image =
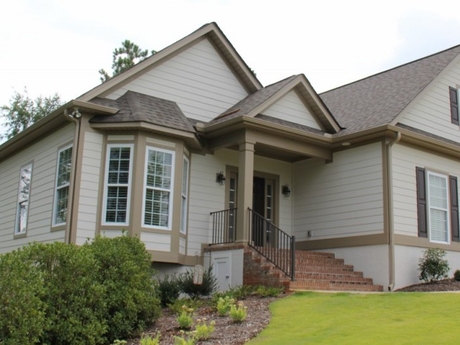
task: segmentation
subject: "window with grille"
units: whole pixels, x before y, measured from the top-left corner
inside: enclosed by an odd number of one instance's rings
[[[71,171],[72,147],[68,145],[68,147],[61,149],[58,153],[58,160],[56,176],[56,187],[55,192],[53,224],[55,226],[61,225],[65,224],[67,220],[69,191]]]

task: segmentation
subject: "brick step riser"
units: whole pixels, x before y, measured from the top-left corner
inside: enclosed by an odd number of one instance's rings
[[[295,271],[300,273],[321,272],[349,272],[353,272],[354,271],[353,266],[349,266],[343,265],[345,266],[336,266],[338,267],[330,266],[300,266],[302,267],[297,266],[295,267]]]
[[[297,273],[296,271],[295,276],[296,280],[316,279],[327,280],[337,280],[342,279],[351,280],[355,280],[368,279],[372,284],[372,279],[370,278],[364,278],[362,273],[359,272],[347,274],[339,273]]]
[[[297,287],[290,284],[289,287],[290,290],[312,290],[335,291],[350,291],[373,292],[383,292],[383,286],[369,285],[358,286],[354,285],[350,286],[349,284],[341,285],[334,284],[330,285],[318,285],[312,284],[307,286],[303,286]]]
[[[325,286],[323,287],[340,286],[345,285],[350,287],[351,286],[376,286],[372,284],[373,283],[362,281],[349,281],[337,279],[338,280],[329,280],[311,279],[307,279],[309,280],[297,281],[299,280],[291,281],[290,284],[291,288],[296,288],[312,286]]]

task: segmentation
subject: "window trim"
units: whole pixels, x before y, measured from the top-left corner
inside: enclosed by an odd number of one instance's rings
[[[449,183],[449,176],[444,174],[438,173],[428,170],[426,172],[426,176],[427,184],[426,182],[427,204],[427,215],[429,235],[429,241],[433,243],[447,244],[451,244],[451,226],[450,222],[451,218],[450,211],[450,199],[449,190],[450,192]],[[432,206],[430,182],[430,176],[436,176],[444,179],[446,188],[446,208],[444,209],[437,207]],[[446,213],[446,241],[433,240],[433,233],[431,221],[431,210],[433,209],[440,210]]]
[[[72,161],[73,147],[73,143],[65,146],[58,150],[57,157],[57,161],[56,172],[54,197],[52,221],[52,226],[55,227],[65,225],[67,222],[67,215],[65,222],[59,222],[58,224],[56,217],[57,217],[58,195],[58,190],[66,188],[69,190],[67,197],[69,197],[70,187],[70,178],[72,175],[71,170],[72,172]],[[60,157],[61,153],[70,149],[72,150],[71,155],[70,169],[69,178],[69,182],[65,185],[58,186],[59,176],[59,171],[61,160],[60,162]],[[69,205],[67,199],[67,210]]]
[[[188,214],[188,194],[190,174],[190,162],[188,158],[184,155],[183,160],[182,175],[181,198],[181,206],[180,233],[185,235],[187,234]]]
[[[33,169],[33,163],[28,163],[20,168],[19,178],[18,185],[18,195],[16,205],[16,218],[14,230],[14,236],[23,236],[27,234],[29,222],[29,215],[31,196],[32,175]],[[25,201],[20,201],[21,191],[21,180],[23,173],[25,169],[30,169],[29,188],[27,196],[27,206],[25,218],[25,226],[23,231],[19,231],[20,221],[20,203]]]
[[[129,225],[130,219],[131,192],[132,188],[133,163],[134,149],[134,144],[111,143],[106,145],[106,158],[104,176],[104,183],[103,202],[102,217],[101,221],[102,225],[121,226],[125,226]],[[129,175],[127,184],[108,184],[110,158],[111,148],[130,148]],[[127,186],[127,192],[126,215],[125,222],[112,222],[106,221],[108,189],[111,186]]]
[[[175,180],[175,167],[176,163],[175,160],[176,152],[172,150],[163,149],[158,147],[152,146],[146,146],[145,156],[144,173],[143,189],[142,208],[142,219],[141,221],[142,227],[150,229],[167,230],[169,231],[172,230],[173,217],[174,201],[174,194],[175,188],[174,184]],[[168,224],[167,226],[159,226],[147,224],[145,222],[146,201],[147,189],[160,190],[167,190],[165,189],[149,187],[148,188],[147,183],[148,160],[150,151],[162,152],[164,153],[171,154],[171,182],[169,190]]]

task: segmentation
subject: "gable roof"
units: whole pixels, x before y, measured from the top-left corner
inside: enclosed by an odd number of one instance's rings
[[[244,116],[253,117],[260,116],[262,112],[282,97],[292,90],[297,90],[313,114],[320,122],[327,132],[335,133],[339,131],[340,127],[319,96],[318,96],[305,76],[303,75],[294,75],[273,84],[267,86],[249,95],[239,102],[218,116],[206,125],[210,126],[236,118]]]
[[[175,102],[131,91],[128,91],[122,96],[115,100],[104,98],[96,98],[90,101],[94,103],[119,109],[115,115],[105,116],[95,116],[89,121],[92,123],[112,123],[135,122],[144,122],[194,133],[195,131],[192,125]]]
[[[441,73],[454,58],[460,54],[460,45],[443,51],[354,82],[320,94],[320,96],[339,123],[345,128],[339,135],[349,134],[391,123],[419,93]]]
[[[262,85],[215,22],[204,25],[195,31],[146,59],[142,61],[120,74],[97,86],[79,97],[78,100],[88,101],[97,97],[103,97],[115,89],[120,87],[139,75],[151,69],[154,65],[159,64],[188,46],[195,44],[204,38],[208,38],[213,44],[229,65],[242,84],[250,94],[262,88]]]

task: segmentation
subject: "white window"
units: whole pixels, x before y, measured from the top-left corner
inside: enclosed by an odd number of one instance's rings
[[[180,229],[181,233],[185,234],[186,233],[187,221],[187,208],[188,186],[189,163],[188,159],[185,156],[184,159],[183,165],[182,184],[182,188],[181,209],[181,220]]]
[[[449,209],[448,180],[447,176],[431,172],[427,172],[428,182],[428,201],[429,205],[428,220],[429,224],[430,242],[449,243]]]
[[[110,144],[107,149],[106,170],[104,196],[104,203],[103,224],[110,224],[127,225],[129,221],[130,189],[132,165],[132,157],[133,145],[114,145]]]
[[[173,167],[174,157],[174,152],[155,148],[148,147],[146,151],[146,160],[144,188],[143,226],[165,229],[171,229],[171,222],[173,199],[172,201],[173,188],[174,166]]]
[[[28,212],[29,208],[30,194],[31,179],[32,171],[32,164],[31,164],[21,168],[20,173],[19,186],[18,197],[17,210],[16,221],[15,234],[25,234],[27,230]]]
[[[71,171],[72,146],[67,146],[69,147],[64,148],[58,152],[58,160],[56,176],[55,203],[54,207],[53,224],[55,226],[65,224],[67,220],[68,199],[69,195],[69,190]]]

